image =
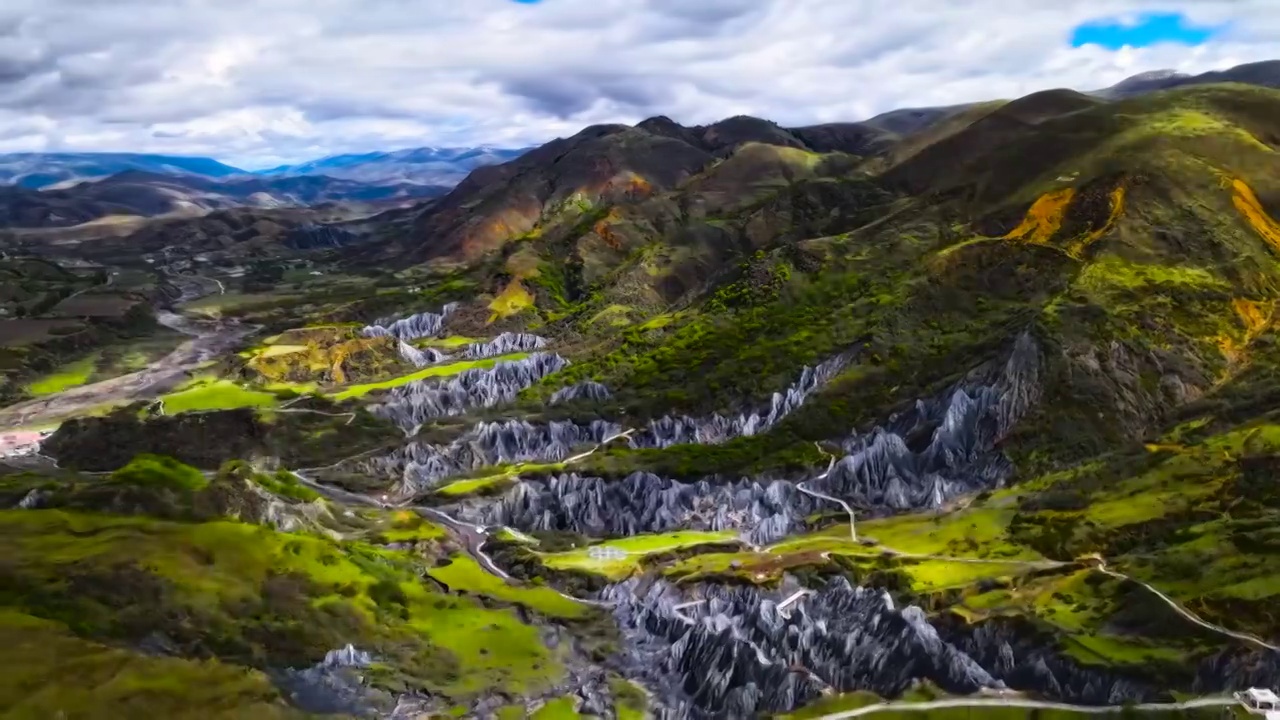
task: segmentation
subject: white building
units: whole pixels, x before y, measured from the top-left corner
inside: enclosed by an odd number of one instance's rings
[[[1235,693],[1235,697],[1251,714],[1263,714],[1269,720],[1280,720],[1280,697],[1270,689],[1250,688],[1249,690]]]

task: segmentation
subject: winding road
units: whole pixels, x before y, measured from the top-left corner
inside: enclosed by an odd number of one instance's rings
[[[1164,593],[1147,583],[1132,577],[1107,568],[1106,559],[1099,556],[1095,556],[1099,563],[1095,568],[1099,571],[1117,579],[1131,581],[1140,585],[1163,601],[1182,617],[1196,625],[1216,633],[1239,640],[1265,650],[1276,652],[1280,652],[1280,647],[1251,634],[1231,630],[1204,620],[1194,613],[1181,605]]]
[[[1234,698],[1214,696],[1195,699],[1177,703],[1148,703],[1123,706],[1089,706],[1016,698],[971,699],[962,698],[921,702],[895,702],[881,703],[856,709],[817,716],[822,720],[842,720],[872,715],[883,712],[917,712],[953,708],[1020,708],[1065,711],[1083,714],[1116,714],[1126,709],[1142,712],[1166,712],[1201,708],[1226,707],[1238,704]]]

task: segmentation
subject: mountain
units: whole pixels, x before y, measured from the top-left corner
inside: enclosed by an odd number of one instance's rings
[[[126,153],[0,153],[0,183],[16,184],[27,188],[38,189],[66,182],[99,179],[129,170],[135,170],[160,174],[185,175],[219,178],[245,174],[245,171],[208,158]]]
[[[152,224],[121,242],[123,258],[96,254],[100,241],[6,264],[3,364],[14,405],[0,409],[0,427],[57,428],[32,454],[0,462],[2,637],[23,648],[17,711],[39,718],[88,706],[101,714],[191,717],[212,706],[238,717],[313,714],[717,718],[851,715],[886,699],[889,714],[920,714],[920,698],[1021,718],[1040,717],[1046,700],[1062,717],[1151,711],[1147,703],[1176,703],[1190,717],[1219,717],[1230,693],[1280,679],[1280,583],[1275,582],[1280,465],[1280,91],[1260,84],[1204,82],[1113,96],[1059,89],[955,108],[903,110],[861,122],[793,128],[745,115],[694,127],[656,116],[634,125],[598,125],[471,173],[445,196],[411,207],[317,228],[307,212],[228,210]],[[137,350],[148,301],[185,335],[177,349],[122,376],[108,369]],[[162,675],[164,692],[128,689]]]
[[[454,185],[475,168],[505,162],[521,155],[525,149],[506,149],[483,146],[474,148],[418,148],[395,151],[337,155],[294,165],[284,165],[256,173],[267,177],[321,175],[375,184],[408,183],[432,185]]]
[[[149,217],[173,213],[189,214],[242,206],[265,208],[295,207],[337,202],[382,202],[419,200],[441,195],[448,191],[447,187],[403,183],[383,185],[374,185],[322,176],[267,178],[244,178],[236,176],[218,180],[192,175],[168,175],[139,170],[127,170],[98,181],[83,182],[56,190],[33,190],[17,185],[0,188],[0,227],[28,228],[67,227],[111,216],[136,216]]]
[[[1240,65],[1224,71],[1216,71],[1195,75],[1188,75],[1169,70],[1152,71],[1133,76],[1109,88],[1093,91],[1091,94],[1110,99],[1117,99],[1160,90],[1186,86],[1219,83],[1236,82],[1266,87],[1280,88],[1280,61],[1265,61]]]

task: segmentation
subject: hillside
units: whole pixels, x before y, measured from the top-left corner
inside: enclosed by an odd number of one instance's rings
[[[449,193],[423,204],[316,226],[308,213],[222,210],[74,252],[113,270],[134,263],[127,290],[159,307],[184,344],[125,377],[54,342],[81,294],[126,291],[93,271],[69,274],[51,259],[24,258],[14,305],[43,325],[13,325],[8,359],[41,358],[40,375],[24,376],[0,421],[13,434],[0,496],[7,499],[0,634],[42,652],[0,696],[31,713],[109,699],[113,710],[187,708],[206,695],[226,717],[393,716],[393,710],[472,717],[822,717],[889,700],[886,715],[924,717],[932,698],[1013,717],[1119,715],[1220,718],[1233,690],[1280,684],[1280,587],[1271,568],[1280,503],[1273,474],[1280,460],[1280,347],[1273,322],[1280,291],[1280,91],[1253,83],[1181,83],[1178,88],[1106,95],[1057,89],[965,107],[900,111],[868,121],[793,128],[746,116],[694,128],[664,118],[590,128],[472,173]],[[116,688],[162,671],[167,682],[150,704]],[[119,664],[120,674],[66,678],[81,656]]]

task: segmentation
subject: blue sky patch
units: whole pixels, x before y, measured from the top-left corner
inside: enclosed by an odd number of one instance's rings
[[[1073,30],[1071,41],[1073,47],[1095,44],[1108,49],[1117,50],[1125,46],[1139,48],[1169,42],[1193,46],[1202,44],[1223,30],[1223,26],[1196,26],[1181,13],[1147,13],[1139,15],[1134,23],[1121,18],[1107,18],[1089,21],[1078,26]]]

